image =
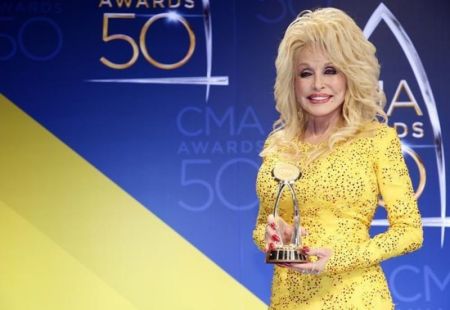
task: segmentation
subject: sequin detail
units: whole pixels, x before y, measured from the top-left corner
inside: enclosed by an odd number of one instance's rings
[[[320,247],[332,248],[333,254],[321,275],[304,275],[288,269],[275,267],[270,308],[274,310],[303,309],[393,309],[392,299],[383,273],[379,265],[381,261],[416,250],[423,244],[423,233],[421,220],[407,168],[401,150],[400,142],[394,129],[380,123],[373,137],[360,137],[341,145],[308,166],[301,160],[297,163],[304,175],[294,185],[299,200],[302,226],[308,230],[309,234],[303,238],[303,244],[311,248]],[[282,159],[275,155],[265,158],[257,175],[257,194],[261,203],[253,236],[256,245],[262,250],[264,246],[264,234],[267,216],[272,212],[278,185],[271,175],[271,171],[276,163]],[[375,212],[380,194],[384,200],[390,226],[388,230],[371,238],[368,232]],[[289,195],[283,195],[280,205],[280,214],[286,221],[291,222],[292,210]],[[307,152],[312,145],[300,143],[301,150]]]

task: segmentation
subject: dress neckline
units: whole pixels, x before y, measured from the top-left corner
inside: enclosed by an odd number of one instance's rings
[[[324,140],[318,143],[313,143],[302,140],[299,138],[297,138],[297,140],[299,144],[304,146],[310,149],[313,148],[318,148],[324,145],[328,142],[328,140]]]

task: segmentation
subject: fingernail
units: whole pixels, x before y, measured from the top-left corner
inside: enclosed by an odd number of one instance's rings
[[[275,248],[275,247],[274,243],[269,243],[269,250],[274,250]]]
[[[309,253],[310,249],[308,246],[304,246],[302,249],[303,251],[307,253],[308,251]]]
[[[270,227],[274,229],[276,229],[276,226],[274,222],[272,222],[271,224],[270,222]]]
[[[279,239],[278,235],[272,235],[272,239],[275,241],[280,241],[280,237]]]

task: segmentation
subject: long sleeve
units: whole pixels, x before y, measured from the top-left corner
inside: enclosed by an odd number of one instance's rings
[[[394,129],[387,127],[382,127],[374,139],[374,170],[376,175],[379,191],[384,201],[388,219],[389,227],[387,231],[377,235],[369,240],[350,249],[346,248],[336,248],[325,269],[325,273],[335,274],[360,268],[365,268],[377,264],[386,259],[413,251],[421,247],[423,240],[423,233],[421,220],[408,171],[402,154],[400,141]]]
[[[264,235],[265,233],[265,226],[267,223],[267,217],[269,213],[267,212],[267,208],[260,207],[255,227],[253,231],[253,238],[254,242],[258,248],[262,251],[264,251],[265,245]]]
[[[267,224],[267,218],[269,214],[273,211],[273,203],[275,202],[270,199],[271,195],[264,195],[264,192],[269,190],[268,187],[272,186],[273,181],[267,178],[268,175],[267,170],[270,170],[270,165],[271,159],[265,158],[259,170],[256,183],[257,185],[256,190],[259,201],[259,209],[254,230],[253,231],[253,239],[257,247],[262,251],[264,251],[265,245],[265,228]]]

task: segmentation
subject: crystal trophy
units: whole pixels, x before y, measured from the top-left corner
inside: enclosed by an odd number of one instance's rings
[[[284,245],[283,240],[281,240],[276,245],[274,249],[267,251],[266,256],[266,263],[272,264],[281,263],[304,263],[308,262],[307,255],[302,251],[301,246],[300,216],[298,202],[293,185],[295,181],[301,177],[300,169],[296,166],[291,164],[280,162],[273,168],[272,173],[273,178],[278,181],[279,187],[273,212],[275,222],[277,222],[279,215],[279,206],[281,197],[285,189],[288,189],[291,195],[294,210],[293,215],[293,231],[290,243]],[[276,230],[278,234],[282,239],[282,233],[279,229],[278,225],[276,225]]]

